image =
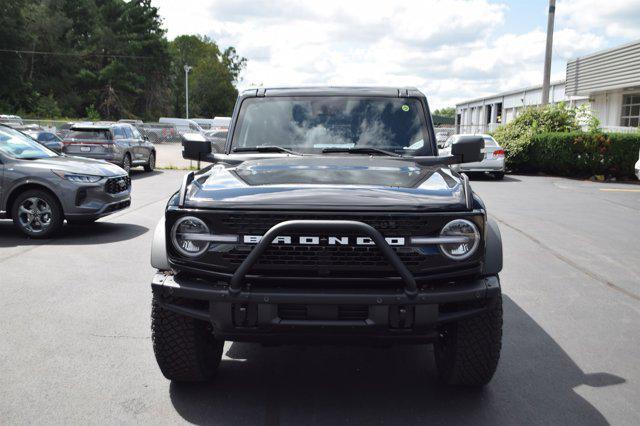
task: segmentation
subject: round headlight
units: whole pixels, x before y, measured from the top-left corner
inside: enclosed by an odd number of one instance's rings
[[[177,220],[172,229],[172,239],[174,247],[183,255],[189,257],[196,257],[201,255],[207,251],[210,243],[203,238],[198,238],[199,235],[205,236],[209,234],[209,230],[205,223],[200,219],[192,216],[186,216]]]
[[[446,224],[440,233],[440,237],[449,237],[451,242],[443,243],[439,245],[440,249],[444,255],[454,260],[463,260],[475,253],[479,245],[480,239],[480,235],[475,225],[470,221],[463,219],[456,219]]]

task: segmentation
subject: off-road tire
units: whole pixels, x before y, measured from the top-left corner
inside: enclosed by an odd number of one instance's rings
[[[215,374],[221,360],[224,342],[214,338],[210,323],[179,314],[162,308],[158,296],[153,294],[151,321],[153,347],[156,359],[161,371],[167,379],[178,382],[194,382],[210,380]],[[163,298],[165,302],[176,304],[187,307],[194,307],[192,302],[174,298]]]
[[[57,234],[63,226],[64,216],[63,210],[57,198],[51,193],[45,190],[37,189],[32,189],[23,192],[16,197],[12,204],[11,211],[11,215],[15,227],[23,233],[31,238],[38,239],[44,239],[49,238]],[[45,230],[38,232],[31,232],[22,226],[18,218],[20,205],[29,198],[38,198],[43,200],[50,206],[51,212],[51,221]]]
[[[448,385],[458,386],[481,387],[485,385],[492,379],[497,367],[501,350],[502,332],[502,298],[498,297],[490,309],[477,316],[454,323],[445,325],[440,331],[441,335],[435,346],[435,357],[439,380]]]
[[[151,152],[153,153],[150,153],[149,158],[147,164],[144,165],[144,170],[147,172],[153,172],[155,168],[156,163],[155,152]]]

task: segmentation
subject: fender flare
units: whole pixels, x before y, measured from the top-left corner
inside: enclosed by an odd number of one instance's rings
[[[5,188],[7,192],[0,193],[0,199],[1,203],[0,207],[0,211],[5,210],[9,214],[10,214],[8,202],[16,193],[31,185],[36,185],[44,188],[53,194],[60,204],[62,205],[60,198],[55,189],[49,182],[44,179],[30,177],[26,177],[12,183],[9,188]]]
[[[157,270],[166,271],[171,270],[168,259],[166,245],[165,219],[164,215],[158,223],[154,231],[151,250],[151,256],[150,260],[153,267],[159,269]]]
[[[497,222],[492,218],[488,218],[487,220],[485,254],[485,261],[483,265],[483,275],[496,275],[502,270],[503,264],[503,255],[501,234]]]

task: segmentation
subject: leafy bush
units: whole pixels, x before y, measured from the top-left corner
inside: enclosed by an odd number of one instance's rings
[[[492,135],[506,151],[506,167],[515,171],[531,171],[528,145],[532,137],[538,133],[559,132],[570,132],[580,130],[581,124],[585,119],[583,110],[576,108],[569,108],[563,102],[558,104],[541,107],[528,107],[519,112],[518,116],[506,124],[497,128]]]
[[[537,171],[565,176],[576,176],[583,177],[595,175],[610,175],[625,178],[634,176],[634,165],[638,158],[640,147],[640,133],[633,134],[613,133],[591,133],[579,132],[555,133],[543,133],[532,136],[523,148],[529,161],[527,167],[528,171]]]
[[[61,112],[57,102],[51,93],[47,96],[43,96],[38,99],[35,105],[34,110],[34,114],[39,118],[55,118],[60,116]]]
[[[87,120],[92,121],[100,121],[101,119],[100,115],[96,108],[95,108],[94,104],[90,104],[89,106],[85,108],[85,115]]]

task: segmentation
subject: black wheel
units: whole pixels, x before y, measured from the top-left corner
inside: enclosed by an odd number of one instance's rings
[[[144,170],[147,172],[152,172],[155,168],[156,159],[155,158],[155,154],[153,151],[151,154],[150,152],[149,158],[147,163],[144,167]]]
[[[505,173],[503,172],[495,172],[493,175],[496,180],[503,180]]]
[[[439,379],[446,384],[476,387],[484,386],[491,380],[496,370],[501,350],[502,332],[502,300],[499,296],[493,306],[487,311],[477,316],[444,326],[440,331],[440,337],[435,346],[435,356]]]
[[[12,206],[12,216],[14,224],[18,229],[30,237],[35,238],[48,238],[55,234],[61,227],[64,219],[62,209],[57,199],[50,193],[46,191],[36,189],[34,190],[28,190],[18,195]]]
[[[222,356],[224,341],[216,340],[213,335],[211,325],[207,322],[194,319],[162,308],[159,302],[158,296],[154,294],[153,298],[151,320],[153,348],[157,362],[164,376],[170,380],[180,382],[207,381],[215,375]],[[178,299],[163,299],[175,304],[190,307],[190,302]]]
[[[130,173],[131,167],[131,159],[130,154],[126,153],[123,159],[123,161],[121,166],[129,176]]]

